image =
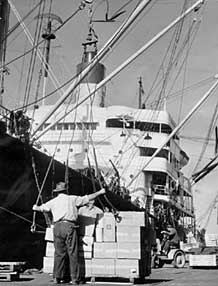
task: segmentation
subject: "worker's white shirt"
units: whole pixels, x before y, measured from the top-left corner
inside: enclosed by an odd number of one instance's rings
[[[73,221],[77,222],[78,212],[78,207],[86,205],[89,201],[88,197],[87,195],[83,196],[79,196],[69,195],[61,193],[58,196],[51,200],[40,206],[40,210],[48,212],[51,211],[53,216],[53,221],[56,222],[62,219]]]

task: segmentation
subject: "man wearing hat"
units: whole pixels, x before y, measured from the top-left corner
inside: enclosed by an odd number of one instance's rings
[[[70,273],[72,281],[71,284],[79,284],[79,274],[78,251],[77,222],[78,212],[78,208],[87,204],[91,201],[95,199],[102,194],[105,194],[105,189],[102,189],[94,193],[87,195],[83,196],[79,196],[71,195],[66,194],[66,186],[64,182],[59,182],[53,192],[57,193],[56,197],[41,205],[40,206],[34,205],[33,208],[34,211],[51,212],[53,217],[54,227],[54,245],[55,249],[54,262],[54,275],[57,284],[62,283],[65,273],[65,258],[68,254],[69,260]]]

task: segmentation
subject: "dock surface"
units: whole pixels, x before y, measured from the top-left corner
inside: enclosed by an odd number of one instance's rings
[[[154,286],[182,286],[186,285],[193,286],[218,286],[218,269],[192,269],[188,267],[181,269],[176,269],[170,266],[165,266],[160,269],[153,269],[152,274],[148,277],[144,283],[139,285]],[[52,276],[47,274],[41,273],[36,273],[29,275],[21,275],[18,281],[5,282],[1,281],[0,284],[2,286],[26,286],[30,285],[39,286],[43,286],[56,285],[53,281]],[[124,281],[120,280],[119,282],[113,280],[105,282],[96,280],[98,281],[92,284],[88,279],[86,285],[94,285],[100,286],[107,285],[124,285],[131,285],[128,281]],[[61,285],[67,285],[66,283]]]

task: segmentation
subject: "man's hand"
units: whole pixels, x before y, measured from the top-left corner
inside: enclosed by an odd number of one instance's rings
[[[106,192],[106,191],[103,187],[99,192],[99,194],[105,194]]]
[[[169,232],[167,231],[161,231],[161,234],[169,234]]]
[[[35,203],[35,205],[33,205],[32,210],[34,211],[38,211],[39,209],[39,205],[38,207]]]

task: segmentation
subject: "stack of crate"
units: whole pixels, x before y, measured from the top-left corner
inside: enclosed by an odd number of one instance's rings
[[[103,213],[100,209],[95,206],[91,206],[91,208],[88,204],[88,206],[81,207],[79,210],[78,222],[79,226],[78,235],[79,233],[79,254],[80,270],[80,274],[82,278],[89,277],[91,276],[91,269],[93,254],[93,249],[95,238],[95,230],[97,221],[97,217],[102,217]]]
[[[53,273],[54,259],[54,245],[53,240],[54,242],[53,235],[53,224],[51,227],[47,227],[45,236],[46,246],[45,255],[43,259],[43,271],[46,273]]]
[[[89,206],[81,207],[79,211],[78,222],[79,227],[78,232],[79,238],[78,236],[79,244],[79,256],[81,268],[81,274],[85,276],[89,276],[91,268],[91,260],[93,256],[93,249],[94,237],[96,222],[97,215],[101,216],[102,211],[98,208],[94,206],[90,207]],[[46,243],[46,248],[45,255],[43,261],[43,272],[48,273],[53,273],[54,257],[54,247],[53,230],[53,226],[46,229],[45,239]]]
[[[95,277],[102,276],[131,278],[138,278],[147,276],[146,269],[146,226],[145,228],[146,221],[144,212],[120,212],[119,216],[121,218],[120,222],[116,222],[112,213],[105,213],[103,217],[99,219],[97,224],[92,263],[92,271],[91,276]]]
[[[21,271],[22,271],[25,264],[25,262],[0,262],[0,281],[10,281],[19,280],[19,275]]]
[[[145,213],[143,212],[119,212],[120,221],[116,221],[113,214],[109,212],[103,213],[89,212],[85,212],[80,215],[78,220],[79,224],[79,252],[81,272],[83,277],[112,277],[135,278],[140,278],[149,275],[150,264],[149,257],[150,253],[149,244],[150,239],[147,232]],[[46,256],[44,258],[44,272],[52,273],[53,268],[54,256],[54,250],[53,243],[47,234]]]

